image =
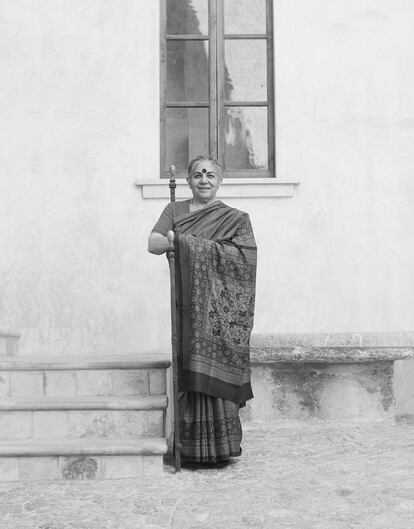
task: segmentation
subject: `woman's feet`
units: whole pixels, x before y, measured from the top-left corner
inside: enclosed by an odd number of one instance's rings
[[[222,461],[211,463],[205,463],[205,465],[209,468],[223,468],[229,464],[229,460],[224,460],[226,461]]]
[[[195,462],[183,461],[182,463],[182,467],[185,468],[194,470],[206,468],[217,469],[226,467],[229,463],[229,460],[223,460],[225,461],[211,462]]]

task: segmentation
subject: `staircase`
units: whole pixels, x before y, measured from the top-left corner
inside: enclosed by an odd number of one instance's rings
[[[160,473],[163,467],[163,455],[167,452],[166,431],[166,370],[170,363],[166,355],[148,355],[50,358],[0,356],[0,481],[50,480],[67,479],[106,479],[135,477]]]

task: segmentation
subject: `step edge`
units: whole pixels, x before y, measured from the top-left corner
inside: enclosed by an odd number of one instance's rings
[[[28,457],[86,455],[164,455],[167,451],[167,441],[163,438],[150,438],[130,438],[127,440],[120,439],[100,440],[89,439],[87,440],[71,439],[67,441],[61,440],[40,440],[42,439],[21,441],[13,440],[0,440],[0,457]]]
[[[44,397],[36,400],[25,398],[7,398],[0,401],[0,411],[49,411],[60,410],[64,411],[75,410],[165,410],[168,406],[168,397],[165,395],[151,395],[149,396],[126,398],[106,398],[62,397],[54,398]]]
[[[168,368],[171,364],[171,360],[170,355],[162,354],[157,354],[132,356],[120,355],[85,357],[64,357],[56,358],[52,356],[48,357],[38,357],[33,358],[29,356],[23,357],[14,357],[6,356],[0,357],[0,371],[44,371],[77,370],[116,370],[135,369]]]

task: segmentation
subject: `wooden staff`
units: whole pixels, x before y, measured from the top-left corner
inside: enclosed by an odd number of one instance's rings
[[[175,172],[175,167],[176,166],[172,165],[169,168],[169,174],[170,178],[169,182],[170,196],[170,202],[175,202],[175,191],[176,187]]]
[[[173,425],[174,433],[173,437],[174,441],[173,452],[175,471],[180,473],[181,467],[181,446],[179,422],[178,393],[178,363],[177,340],[177,317],[175,279],[175,263],[174,240],[174,233],[171,229],[167,234],[169,244],[169,248],[167,251],[167,255],[169,263],[170,272],[171,298],[171,333],[172,355],[173,391]],[[171,202],[175,202],[175,190],[176,186],[175,177],[175,168],[172,164],[169,169],[170,180],[169,185]]]

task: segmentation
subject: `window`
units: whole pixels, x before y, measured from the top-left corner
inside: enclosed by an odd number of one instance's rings
[[[264,177],[275,176],[273,55],[273,23],[272,0],[161,0],[161,176],[167,176],[168,165],[175,164],[177,177],[184,177],[190,159],[199,154],[209,153],[217,158],[224,167],[226,177]]]

